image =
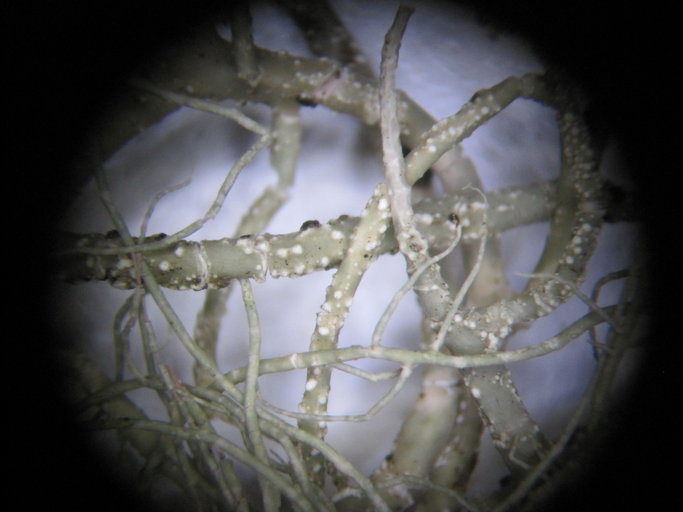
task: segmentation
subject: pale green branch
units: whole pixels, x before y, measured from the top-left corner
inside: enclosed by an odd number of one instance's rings
[[[184,440],[205,443],[220,449],[247,466],[254,469],[257,473],[265,478],[281,492],[293,501],[300,510],[313,512],[314,508],[305,498],[297,487],[270,467],[262,462],[255,456],[231,443],[222,437],[210,432],[201,430],[187,430],[181,427],[158,421],[135,419],[116,418],[97,423],[93,428],[100,429],[110,429],[114,428],[118,430],[134,429],[148,432],[152,432],[171,437],[176,440]]]
[[[285,410],[270,404],[265,404],[265,406],[279,414],[293,418],[309,421],[322,422],[345,422],[358,423],[367,421],[373,417],[385,407],[403,388],[406,382],[412,373],[412,367],[405,366],[393,375],[398,377],[389,391],[384,395],[363,414],[349,415],[340,415],[320,414],[301,412],[294,412]],[[337,363],[335,367],[340,366]]]
[[[357,288],[367,268],[377,258],[380,241],[389,225],[388,201],[384,184],[380,184],[376,188],[351,236],[350,242],[338,269],[326,291],[325,301],[316,318],[315,329],[311,338],[310,347],[312,351],[333,349],[337,346],[338,336],[350,307]],[[329,396],[331,372],[331,368],[312,368],[308,370],[304,394],[300,406],[301,411],[314,417],[325,415]],[[326,425],[324,421],[304,419],[299,419],[299,426],[306,431],[323,438],[326,432]],[[317,478],[322,478],[323,470],[320,456],[310,454],[307,461]]]
[[[602,313],[591,312],[564,329],[556,335],[540,343],[519,349],[466,355],[450,355],[442,352],[409,350],[378,346],[374,347],[353,346],[319,351],[293,353],[285,356],[263,359],[260,364],[261,375],[347,362],[362,359],[374,359],[392,362],[404,366],[434,365],[460,369],[489,367],[517,362],[543,356],[561,349],[574,339],[590,328],[603,322]],[[246,367],[240,367],[226,373],[225,377],[233,383],[243,382],[246,376]],[[614,306],[607,306],[604,312],[608,315],[614,310]]]
[[[246,280],[240,280],[243,301],[247,314],[249,334],[249,353],[244,395],[244,407],[246,423],[246,430],[254,452],[257,458],[264,463],[270,465],[259,424],[256,409],[256,405],[258,389],[257,384],[259,373],[261,338],[260,326],[250,282]],[[280,499],[275,489],[270,486],[268,482],[259,477],[262,489],[264,510],[271,512],[278,510],[280,505]]]
[[[216,101],[199,98],[171,91],[157,86],[150,82],[140,79],[129,79],[129,85],[156,95],[170,103],[217,115],[231,120],[248,130],[259,135],[264,136],[269,134],[269,130],[240,111],[234,108],[227,107]]]

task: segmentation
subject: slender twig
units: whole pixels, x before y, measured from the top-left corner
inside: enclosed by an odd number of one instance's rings
[[[169,435],[178,440],[183,440],[200,442],[215,446],[228,453],[231,457],[252,468],[265,478],[304,511],[313,511],[314,509],[301,494],[297,487],[292,486],[289,481],[249,452],[240,448],[222,437],[210,432],[201,430],[189,430],[160,421],[118,418],[104,421],[93,426],[98,429],[135,429]]]
[[[259,424],[256,410],[257,392],[257,381],[259,373],[261,338],[260,327],[251,285],[248,280],[240,280],[243,301],[247,314],[249,334],[249,354],[244,395],[244,407],[246,423],[246,429],[256,457],[266,464],[270,465]],[[261,480],[261,486],[263,494],[263,504],[266,511],[274,511],[279,509],[280,503],[279,496],[274,488],[273,489],[267,481]]]
[[[366,371],[344,363],[338,363],[333,365],[334,368],[354,376],[361,378],[370,382],[380,382],[396,378],[402,370],[400,368],[396,370],[376,373]]]
[[[238,110],[233,108],[227,107],[215,101],[202,99],[171,91],[157,86],[150,82],[140,79],[129,79],[130,85],[154,94],[167,101],[175,104],[214,114],[234,121],[244,128],[259,135],[264,136],[268,134],[268,129]]]
[[[409,366],[405,366],[400,369],[396,380],[389,391],[376,402],[363,414],[347,415],[314,414],[288,411],[268,403],[263,402],[265,406],[281,415],[299,419],[304,419],[309,421],[328,422],[343,422],[358,423],[367,421],[373,417],[378,413],[400,393],[412,373],[412,368]]]
[[[484,219],[482,225],[482,233],[480,239],[476,259],[465,280],[460,287],[449,307],[448,311],[435,338],[430,345],[430,349],[436,351],[440,350],[444,342],[448,330],[452,324],[453,320],[464,300],[467,293],[474,282],[481,268],[484,257],[487,239],[487,223],[484,211]]]
[[[614,319],[608,316],[602,307],[601,307],[592,299],[579,288],[577,284],[562,277],[554,274],[536,273],[528,273],[516,272],[516,274],[522,277],[532,278],[553,280],[568,286],[576,296],[592,310],[602,317],[604,321],[608,323],[617,333],[621,333],[621,329]]]
[[[226,176],[217,193],[216,197],[203,216],[199,219],[170,235],[163,237],[162,240],[154,242],[147,242],[135,245],[135,252],[138,253],[161,249],[186,238],[197,231],[218,214],[228,193],[237,177],[247,164],[253,160],[257,153],[271,143],[271,139],[270,135],[265,135],[261,137],[235,162]],[[134,245],[129,233],[127,241],[120,229],[121,221],[115,221],[115,226],[128,245]],[[119,254],[131,251],[119,248],[120,249],[105,251],[102,253],[115,254]],[[107,203],[111,201],[110,195],[107,191],[106,196],[108,198]],[[111,217],[110,208],[107,209]]]
[[[376,325],[372,335],[371,346],[376,347],[380,345],[383,334],[390,320],[403,297],[414,287],[416,282],[429,267],[437,263],[450,254],[460,241],[461,233],[461,224],[458,223],[456,227],[456,234],[450,246],[444,251],[422,263],[409,277],[405,284],[395,293]]]
[[[263,359],[259,366],[261,375],[334,364],[362,359],[372,359],[383,360],[403,365],[432,365],[463,369],[468,368],[480,368],[523,361],[552,353],[564,347],[574,339],[593,326],[603,322],[602,314],[591,312],[576,321],[556,335],[540,343],[519,349],[468,355],[451,355],[440,352],[426,351],[418,351],[378,346],[374,347],[355,346],[308,352],[300,352],[273,358]],[[232,383],[243,382],[246,376],[246,367],[240,367],[227,372],[224,376]],[[608,315],[614,310],[614,306],[604,308]]]
[[[189,185],[191,181],[191,177],[189,177],[177,184],[169,186],[158,192],[151,201],[147,209],[144,214],[140,225],[139,236],[142,240],[146,236],[148,224],[157,205],[165,196],[173,192],[180,190]]]
[[[301,127],[298,105],[284,101],[273,109],[272,129],[273,143],[270,147],[270,161],[276,171],[278,178],[276,187],[268,186],[250,206],[241,219],[235,233],[236,238],[262,232],[288,197],[288,188],[293,185],[301,138]],[[226,305],[231,291],[230,280],[225,288],[207,289],[203,306],[197,316],[195,327],[195,339],[199,346],[215,358],[215,354],[221,321],[227,310]],[[196,364],[194,370],[196,382],[207,384],[210,379],[200,365]],[[207,255],[206,251],[199,251],[198,254]]]
[[[398,114],[397,97],[395,86],[395,77],[401,39],[413,10],[401,5],[386,36],[382,51],[379,98],[380,102],[380,126],[382,137],[382,154],[385,177],[388,188],[395,233],[401,251],[411,263],[412,267],[419,265],[426,258],[427,244],[416,228],[412,208],[410,188],[405,176],[405,163],[402,152]],[[411,268],[409,274],[415,269]]]

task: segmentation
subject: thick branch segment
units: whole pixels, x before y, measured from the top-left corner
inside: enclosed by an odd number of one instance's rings
[[[311,350],[330,350],[337,346],[338,336],[358,286],[364,273],[377,256],[377,249],[384,234],[388,228],[390,215],[386,193],[386,186],[379,183],[351,237],[346,253],[326,292],[325,302],[317,316],[315,329],[310,342]],[[312,368],[307,373],[306,390],[300,405],[300,411],[318,415],[327,413],[327,404],[329,397],[332,368]],[[325,424],[314,420],[305,419],[298,422],[301,428],[324,439],[327,430]],[[322,483],[322,461],[319,455],[310,454],[306,456],[317,480]]]
[[[294,277],[315,271],[338,267],[347,249],[349,237],[358,224],[358,217],[342,216],[325,224],[306,222],[300,231],[281,235],[265,235],[197,242],[184,240],[149,251],[141,251],[160,285],[169,288],[181,290],[225,287],[231,279],[264,278],[267,271],[274,277]],[[57,264],[62,277],[68,281],[108,280],[115,288],[133,289],[137,282],[133,262],[121,239],[114,232],[109,234],[63,234],[61,252],[57,257]],[[524,188],[503,189],[490,194],[487,215],[489,236],[517,226],[548,219],[555,203],[555,188],[553,183],[540,183]],[[425,200],[415,206],[417,227],[435,252],[443,251],[452,242],[454,225],[447,218],[454,212],[468,228],[463,229],[463,237],[472,240],[478,236],[481,212],[474,212],[462,196],[453,196],[434,200]],[[380,254],[398,250],[392,226],[380,240]],[[164,242],[162,234],[144,239],[143,244]]]
[[[100,124],[93,127],[91,139],[83,142],[83,157],[74,170],[74,187],[80,187],[91,175],[93,168],[105,161],[128,141],[175,110],[177,102],[160,91],[185,94],[190,90],[193,97],[216,101],[231,100],[261,102],[272,106],[287,101],[297,101],[309,105],[321,104],[333,110],[351,114],[370,126],[379,122],[378,95],[375,79],[348,67],[341,68],[338,64],[327,58],[304,58],[256,47],[249,47],[249,55],[258,71],[257,80],[245,88],[245,82],[239,75],[239,67],[235,60],[235,44],[221,39],[212,26],[200,26],[193,32],[178,38],[178,44],[169,48],[165,54],[155,60],[158,64],[143,71],[131,88],[123,90],[110,109],[103,113]],[[417,137],[434,123],[432,117],[402,93],[401,121],[406,142],[411,148],[418,144]],[[256,78],[255,74],[247,72],[247,78]]]
[[[553,272],[564,280],[577,284],[582,282],[586,266],[595,248],[603,216],[600,192],[601,179],[598,172],[598,156],[592,147],[588,129],[575,102],[564,96],[569,91],[546,89],[541,81],[535,95],[559,104],[558,121],[561,133],[562,151],[562,172],[558,186],[558,206],[554,211],[546,246],[536,270]],[[478,403],[496,445],[515,474],[538,463],[547,447],[545,440],[524,410],[523,405],[516,397],[513,385],[503,367],[465,371],[466,381]],[[458,318],[446,343],[455,353],[478,353],[483,350],[494,350],[509,333],[523,322],[532,321],[551,312],[572,295],[573,289],[563,282],[532,279],[524,292],[509,300],[502,300],[486,308],[478,308]],[[497,396],[509,396],[511,400],[501,401]]]

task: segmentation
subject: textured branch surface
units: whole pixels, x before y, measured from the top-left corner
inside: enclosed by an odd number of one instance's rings
[[[107,281],[115,288],[133,290],[114,317],[114,378],[110,378],[87,358],[69,352],[64,358],[76,377],[73,389],[85,422],[94,429],[118,430],[124,451],[180,488],[200,510],[418,510],[478,510],[467,493],[485,426],[509,473],[506,486],[480,501],[496,510],[528,505],[527,496],[541,495],[577,428],[597,429],[601,422],[583,417],[604,411],[626,343],[635,337],[638,271],[617,273],[600,280],[591,298],[581,287],[605,219],[623,219],[622,207],[598,172],[600,157],[585,121],[582,94],[556,77],[539,74],[511,77],[475,93],[457,112],[437,122],[395,84],[400,44],[412,10],[401,6],[385,38],[378,81],[328,2],[283,1],[317,58],[305,58],[255,47],[249,9],[240,5],[231,17],[231,42],[218,37],[216,30],[199,27],[137,78],[87,145],[82,167],[97,168],[97,189],[115,228],[108,233],[61,234],[54,258],[55,269],[66,282]],[[157,201],[172,188],[159,193],[145,215],[138,238],[132,236],[113,200],[100,163],[141,130],[151,125],[180,105],[225,117],[258,138],[233,164],[204,215],[171,235],[144,233]],[[300,106],[320,106],[351,115],[381,132],[384,178],[357,216],[306,220],[296,232],[277,234],[265,233],[269,221],[286,201],[294,184],[303,130]],[[561,144],[561,173],[557,180],[486,192],[471,161],[462,156],[458,144],[516,100],[533,100],[556,110]],[[584,398],[558,439],[547,438],[528,410],[506,365],[553,354],[589,332],[598,362]],[[309,347],[276,357],[261,357],[265,342],[250,280],[302,276],[321,270],[334,270],[312,327]],[[417,369],[423,369],[420,394],[402,418],[390,454],[368,477],[325,440],[330,421],[364,422],[385,408]],[[364,275],[381,254],[399,254],[405,261],[405,279],[377,323],[372,338],[339,347],[339,337]],[[265,148],[278,182],[263,188],[243,216],[233,237],[199,241],[187,239],[218,214],[244,166]],[[508,287],[499,234],[540,221],[549,225],[542,253],[523,290],[515,293]],[[345,372],[373,383],[390,380],[389,390],[362,414],[334,415],[328,412],[335,372]],[[248,361],[230,360],[227,369],[218,364],[217,348],[228,299],[233,281],[239,281],[247,320]],[[544,340],[516,350],[505,347],[514,332],[553,312],[575,295],[589,308]],[[385,329],[407,292],[413,291],[422,314],[421,338],[403,349],[382,344]],[[152,300],[193,365],[194,382],[184,382],[165,361],[148,312]],[[287,411],[269,403],[260,394],[263,376],[305,370],[298,411]],[[193,331],[186,327],[162,289],[207,291]],[[129,398],[131,391],[152,391],[165,410],[167,421],[153,420]],[[626,276],[630,279],[617,304],[604,306],[597,300],[601,285]],[[272,113],[269,126],[256,121],[223,101],[264,103]],[[417,201],[416,182],[427,175],[436,175],[441,183]],[[254,472],[261,493],[255,502],[239,473],[244,467]],[[375,373],[351,365],[360,360],[384,361],[392,369]],[[448,272],[453,250],[460,252],[458,272]],[[136,360],[133,342],[141,343],[142,364]]]
[[[342,216],[323,224],[316,221],[304,222],[300,231],[281,235],[244,235],[240,237],[198,242],[184,240],[166,245],[162,234],[134,240],[161,286],[179,290],[188,289],[221,288],[229,285],[232,279],[264,279],[267,272],[273,277],[296,277],[316,271],[337,268],[348,248],[348,241],[358,222],[358,217]],[[136,286],[136,275],[130,252],[115,231],[105,234],[78,235],[71,233],[63,233],[57,256],[57,267],[64,280],[71,281],[107,280],[116,288],[131,289]],[[555,195],[553,183],[540,183],[524,188],[514,188],[497,191],[489,195],[489,206],[487,213],[489,236],[519,226],[547,220],[553,208]],[[466,227],[464,238],[476,241],[480,236],[478,229],[482,212],[472,211],[465,197],[452,196],[434,200],[424,200],[415,206],[417,226],[435,253],[447,248],[454,236],[454,224],[448,217],[455,212]],[[390,225],[379,241],[378,253],[394,253],[398,248],[392,226]],[[148,246],[158,248],[148,251],[143,250]]]

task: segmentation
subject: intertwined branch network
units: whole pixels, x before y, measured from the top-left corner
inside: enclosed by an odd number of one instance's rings
[[[94,133],[100,157],[106,158],[136,133],[181,105],[227,117],[256,136],[256,141],[233,165],[204,216],[171,234],[148,235],[145,228],[162,193],[152,201],[138,235],[133,236],[113,201],[101,166],[96,174],[99,193],[115,227],[109,234],[65,234],[57,256],[60,273],[69,281],[105,280],[116,288],[133,290],[114,318],[115,374],[111,379],[90,360],[72,351],[64,355],[78,382],[78,405],[89,427],[118,431],[122,449],[134,453],[151,478],[164,478],[183,491],[200,510],[280,510],[286,501],[294,510],[471,510],[504,510],[513,506],[531,506],[548,491],[566,453],[575,453],[582,434],[597,433],[622,355],[637,330],[637,267],[603,277],[590,298],[579,289],[610,205],[599,171],[599,151],[584,120],[582,94],[561,78],[546,73],[512,77],[476,93],[458,112],[437,122],[394,85],[400,42],[411,11],[401,7],[386,37],[377,80],[332,11],[323,2],[318,29],[306,29],[306,17],[292,10],[318,58],[303,58],[254,46],[248,12],[240,7],[232,14],[232,40],[221,39],[213,30],[201,28],[145,76],[131,81],[131,97],[125,97],[107,119],[112,128]],[[284,202],[294,179],[302,128],[299,115],[301,105],[318,105],[352,115],[381,132],[384,177],[359,215],[304,223],[296,233],[267,234],[266,225]],[[555,181],[485,192],[471,162],[461,154],[458,144],[511,103],[526,98],[555,108],[561,139],[561,174]],[[594,376],[573,416],[558,439],[548,439],[530,416],[505,365],[555,352],[586,332],[591,332],[597,361]],[[306,351],[269,359],[261,358],[261,331],[251,281],[295,277],[335,268]],[[400,393],[409,376],[423,368],[422,391],[406,415],[390,454],[371,476],[362,473],[325,441],[328,421],[366,421]],[[372,338],[352,347],[338,347],[339,334],[365,271],[385,252],[406,259],[406,279],[377,323]],[[218,214],[235,180],[258,152],[268,150],[279,182],[267,188],[244,215],[234,236],[217,240],[191,241],[187,238]],[[547,220],[550,226],[542,256],[522,292],[513,294],[507,286],[497,236],[508,229]],[[248,321],[249,357],[245,366],[219,371],[215,351],[226,302],[234,284],[239,284]],[[347,372],[375,382],[389,379],[393,386],[369,411],[359,416],[333,416],[327,413],[332,373]],[[466,494],[484,426],[511,473],[505,485],[494,495],[473,499]],[[551,312],[575,295],[585,302],[588,312],[548,339],[522,349],[505,350],[508,337]],[[409,350],[384,346],[383,331],[402,298],[412,289],[422,312],[422,340]],[[194,382],[183,382],[159,356],[159,344],[148,316],[152,301],[194,362]],[[305,387],[298,412],[281,410],[259,397],[259,377],[306,368]],[[186,327],[168,301],[163,289],[207,291],[193,333]],[[152,420],[129,398],[130,391],[152,389],[166,409],[169,421]],[[272,108],[272,124],[266,127],[224,103],[225,99],[263,103]],[[429,171],[441,180],[443,196],[413,200],[411,187]],[[619,303],[599,306],[599,289],[611,280],[626,280]],[[444,258],[454,250],[462,251],[465,273],[456,283],[443,270]],[[363,358],[392,362],[394,370],[371,374],[350,364]],[[257,499],[247,490],[243,467],[255,474],[260,492]],[[144,368],[133,363],[129,347],[136,338],[144,352]],[[244,443],[236,443],[220,433],[226,428],[239,430]]]

